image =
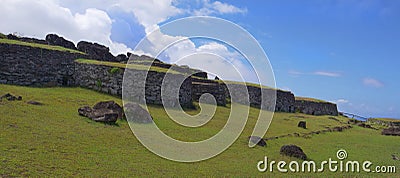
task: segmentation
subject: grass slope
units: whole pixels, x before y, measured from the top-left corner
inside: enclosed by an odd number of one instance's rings
[[[3,44],[9,44],[25,46],[29,46],[29,47],[45,49],[49,50],[53,50],[65,52],[75,53],[86,54],[80,51],[70,49],[59,46],[45,45],[46,44],[31,43],[15,40],[6,39],[2,38],[0,38],[0,43]]]
[[[289,175],[293,176],[322,177],[347,177],[364,176],[399,177],[398,173],[390,174],[382,174],[364,173],[360,175],[353,173],[293,173],[289,174],[274,172],[259,173],[255,165],[266,156],[271,160],[283,160],[288,161],[297,159],[279,155],[279,148],[286,143],[300,145],[309,158],[317,162],[336,157],[336,150],[341,149],[347,149],[349,160],[370,160],[376,165],[396,165],[399,173],[400,161],[392,160],[391,155],[394,154],[400,157],[400,137],[382,136],[380,131],[358,127],[341,132],[328,132],[306,138],[300,137],[287,137],[268,141],[268,146],[251,148],[247,147],[247,138],[251,133],[259,110],[252,107],[249,120],[244,131],[237,141],[228,150],[213,158],[205,161],[194,163],[180,163],[167,160],[154,155],[140,144],[132,133],[126,121],[118,121],[116,125],[106,125],[94,122],[77,114],[77,108],[83,105],[94,105],[97,101],[108,100],[114,100],[121,103],[120,99],[93,91],[80,88],[32,88],[4,85],[0,85],[0,94],[9,93],[23,96],[23,101],[0,101],[0,151],[0,177],[17,176],[31,176],[35,177],[56,176],[80,176],[105,177],[128,176],[148,177],[195,176],[238,176],[243,177],[266,176],[274,176],[285,177]],[[278,136],[296,132],[300,134],[335,126],[343,125],[348,119],[342,117],[312,116],[300,114],[276,113],[266,137]],[[224,124],[229,112],[229,107],[218,107],[217,113],[211,121],[201,128],[191,129],[180,127],[169,119],[162,108],[158,106],[150,106],[151,114],[161,129],[174,138],[185,140],[194,140],[206,138],[216,133]],[[297,127],[298,120],[306,120],[309,128],[305,130]],[[30,100],[40,101],[46,105],[40,106],[29,105],[25,103]],[[189,114],[196,114],[198,110],[189,110]]]

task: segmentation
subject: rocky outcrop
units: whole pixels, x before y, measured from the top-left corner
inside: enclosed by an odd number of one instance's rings
[[[293,145],[286,145],[282,146],[280,150],[280,154],[287,156],[299,158],[298,159],[306,160],[307,158],[306,154],[303,151],[299,146]]]
[[[295,105],[296,111],[297,111],[301,113],[313,115],[330,115],[337,116],[338,114],[338,112],[336,104],[331,103],[327,102],[312,101],[300,100],[302,99],[298,100],[296,98]]]
[[[55,34],[48,34],[46,37],[46,41],[48,45],[51,45],[64,47],[70,49],[77,50],[77,48],[76,48],[74,43],[65,39],[64,38],[59,36]]]
[[[7,35],[7,39],[14,40],[16,40],[24,42],[33,43],[42,44],[46,44],[48,43],[44,40],[34,38],[24,37],[20,37],[12,34],[8,34],[10,35]]]
[[[114,56],[110,53],[110,49],[108,47],[95,43],[88,42],[84,41],[82,41],[77,44],[77,49],[87,54],[89,59],[93,59],[97,60],[106,61],[116,62],[116,60]]]

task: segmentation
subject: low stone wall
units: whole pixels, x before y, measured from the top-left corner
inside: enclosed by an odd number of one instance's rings
[[[76,85],[87,88],[96,90],[113,95],[122,96],[122,92],[123,80],[125,69],[107,66],[90,64],[76,63],[74,77]],[[129,73],[129,82],[125,89],[126,93],[136,101],[143,103],[141,96],[145,96],[146,102],[150,104],[162,104],[163,101],[161,97],[161,88],[162,82],[166,74],[164,73],[150,71],[147,75],[146,81],[141,79],[145,79],[146,71],[139,70],[127,69]],[[185,79],[178,91],[175,90],[178,83],[170,83],[165,85],[166,89],[165,97],[163,98],[166,105],[174,107],[179,103],[184,107],[192,107],[192,95],[191,80],[189,79]],[[184,79],[184,75],[172,74],[169,76],[175,79],[179,78]],[[177,97],[173,96],[174,92],[180,92],[179,93],[179,100],[178,102]],[[145,82],[145,89],[143,89],[143,82]],[[143,95],[142,91],[146,92]]]
[[[295,100],[294,95],[290,92],[265,88],[260,88],[252,86],[247,86],[240,84],[229,84],[219,83],[218,81],[186,76],[181,74],[167,74],[173,80],[165,85],[165,89],[161,89],[166,74],[160,72],[150,71],[145,79],[146,72],[141,70],[126,69],[100,65],[78,63],[74,61],[79,58],[85,58],[88,56],[83,54],[44,49],[27,46],[7,44],[0,44],[0,84],[9,84],[27,86],[80,86],[118,96],[122,95],[123,76],[125,70],[129,71],[131,83],[127,88],[129,95],[133,97],[151,104],[163,104],[162,100],[167,106],[177,106],[178,103],[185,107],[192,107],[192,100],[198,101],[201,95],[208,93],[214,96],[218,105],[226,105],[227,99],[236,96],[240,99],[237,102],[272,111],[273,100],[271,99],[276,94],[276,104],[275,111],[282,112],[293,112],[298,111],[305,114],[322,115],[338,115],[337,107],[335,104],[324,102],[316,102],[300,100]],[[241,93],[237,91],[242,88],[247,87],[248,93]],[[261,106],[261,93],[265,102],[265,106]],[[165,92],[163,100],[161,96],[162,90]],[[228,86],[231,88],[231,93],[227,90]],[[246,95],[250,99],[245,101]],[[139,98],[144,95],[146,98]],[[143,88],[145,82],[145,90]]]
[[[201,96],[202,95],[206,93],[213,95],[216,101],[217,105],[224,106],[226,105],[227,97],[225,92],[225,88],[219,83],[215,81],[195,78],[193,78],[192,81],[192,96],[194,101],[199,101],[199,100]]]
[[[19,45],[4,44],[0,44],[0,84],[9,84],[27,86],[71,86],[74,82],[72,76],[74,73],[74,67],[75,65],[74,60],[85,56],[82,54],[58,51]]]
[[[330,115],[337,116],[338,114],[338,112],[336,104],[331,103],[327,102],[318,102],[302,100],[296,100],[295,103],[296,111],[301,113],[313,115]]]
[[[259,87],[251,86],[247,86],[249,101],[250,106],[254,107],[261,108],[261,103],[262,97],[265,102],[263,108],[266,110],[272,111],[273,101],[274,103],[273,97],[277,98],[276,99],[275,112],[294,112],[295,108],[294,103],[295,99],[294,95],[290,92],[265,88],[260,89]],[[233,95],[237,96],[239,99],[238,103],[246,103],[245,99],[247,94],[237,92],[243,90],[244,85],[240,84],[227,84],[232,90],[230,94],[226,85],[225,86],[225,90],[228,96]]]

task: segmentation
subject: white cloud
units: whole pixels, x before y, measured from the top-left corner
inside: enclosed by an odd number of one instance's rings
[[[76,43],[82,40],[92,41],[103,44],[110,47],[111,52],[115,54],[122,52],[131,51],[126,45],[113,42],[110,38],[112,21],[105,11],[93,8],[88,8],[82,13],[77,13],[73,14],[70,9],[61,6],[55,3],[57,1],[47,0],[28,1],[20,0],[3,0],[0,9],[0,20],[4,25],[0,26],[0,31],[6,33],[18,32],[26,36],[40,38],[44,38],[47,33],[56,33],[69,39]]]
[[[339,73],[335,72],[321,71],[317,71],[312,74],[322,76],[333,77],[339,77],[342,75]]]
[[[378,88],[384,87],[384,86],[383,82],[380,81],[376,79],[372,78],[364,78],[363,80],[363,84],[367,86]]]
[[[345,104],[349,103],[349,101],[345,99],[339,99],[331,102],[334,102],[332,103],[341,104]]]
[[[171,60],[168,62],[175,63],[181,65],[187,65],[194,68],[200,69],[207,72],[213,76],[217,76],[224,80],[229,80],[242,81],[242,77],[247,81],[257,81],[257,77],[251,68],[243,62],[244,58],[238,52],[234,51],[230,51],[225,45],[215,42],[210,42],[200,46],[196,48],[193,42],[189,40],[183,40],[178,43],[172,46],[165,51],[165,53]]]
[[[232,14],[239,13],[243,14],[247,13],[247,9],[245,8],[239,8],[235,6],[225,3],[218,1],[212,2],[211,4],[210,0],[203,0],[202,2],[204,7],[200,9],[196,10],[193,11],[193,14],[196,15],[202,15],[221,14]]]

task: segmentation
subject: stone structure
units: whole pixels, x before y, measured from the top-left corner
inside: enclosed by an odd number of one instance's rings
[[[192,81],[192,96],[194,101],[199,101],[200,98],[202,94],[208,93],[214,96],[214,97],[216,101],[217,105],[224,106],[226,105],[226,98],[227,98],[224,86],[220,84],[217,82],[210,80],[195,78],[193,78]]]
[[[295,99],[293,94],[291,92],[266,88],[261,88],[253,86],[247,86],[249,101],[250,106],[261,108],[261,95],[265,102],[263,108],[266,110],[272,111],[273,102],[272,98],[275,97],[276,99],[275,111],[280,112],[289,112],[291,113],[295,111],[294,103]],[[232,95],[239,96],[236,98],[243,99],[239,103],[245,104],[246,102],[244,100],[247,94],[238,92],[239,91],[243,91],[243,84],[233,84],[227,83],[229,84],[224,84],[226,95],[230,97]],[[232,89],[230,91],[234,93],[229,93],[228,86]]]
[[[338,114],[337,108],[336,104],[331,103],[327,102],[317,101],[310,101],[298,99],[296,99],[295,103],[295,107],[298,112],[306,114],[315,115],[330,115],[337,116]]]
[[[74,82],[72,76],[75,70],[75,64],[74,60],[78,58],[84,58],[85,55],[78,53],[73,53],[32,47],[28,46],[24,46],[7,44],[0,44],[0,83],[27,86],[71,86]]]
[[[122,96],[122,88],[125,69],[123,68],[117,68],[108,66],[88,64],[76,63],[74,77],[76,85],[114,95]],[[146,71],[129,69],[130,75],[130,79],[132,86],[127,86],[126,90],[132,97],[137,98],[142,94],[141,91],[145,91],[146,102],[150,104],[162,104],[161,89],[162,82],[166,74],[161,72],[150,71],[147,75],[145,90],[142,85],[142,78],[146,75]],[[164,100],[167,105],[175,106],[179,103],[185,107],[192,107],[192,91],[190,77],[184,81],[179,90],[179,101],[175,101],[173,96],[166,94]],[[176,74],[171,74],[176,78],[181,78],[185,76]],[[177,86],[171,86],[175,88]]]
[[[65,39],[64,38],[59,36],[55,34],[48,34],[46,37],[46,41],[48,45],[51,45],[64,47],[70,49],[77,50],[77,48],[76,48],[74,43]]]
[[[201,95],[208,93],[213,95],[218,105],[226,105],[227,100],[233,96],[238,96],[240,103],[246,103],[242,96],[249,96],[248,102],[251,106],[261,108],[272,111],[273,100],[271,99],[276,93],[276,104],[275,111],[282,112],[293,112],[298,111],[306,114],[321,115],[338,115],[337,108],[335,104],[324,102],[317,102],[297,100],[291,92],[266,88],[261,88],[254,86],[246,86],[242,84],[223,83],[222,81],[208,80],[206,73],[199,70],[191,69],[187,67],[167,64],[157,60],[149,65],[165,68],[171,68],[184,74],[170,74],[179,81],[183,81],[182,85],[171,84],[167,86],[165,98],[161,99],[161,85],[167,73],[151,71],[147,74],[145,89],[141,85],[144,81],[139,79],[144,77],[146,71],[113,67],[101,65],[79,63],[74,61],[79,58],[88,58],[109,61],[116,61],[120,62],[125,60],[129,57],[138,61],[154,60],[146,56],[138,56],[133,54],[121,55],[115,57],[109,52],[109,48],[101,45],[87,42],[80,42],[77,49],[87,54],[72,52],[53,50],[28,46],[2,43],[0,45],[0,83],[27,86],[79,86],[100,91],[114,95],[121,96],[122,92],[123,74],[127,70],[131,73],[133,84],[127,88],[132,89],[130,95],[140,98],[140,91],[145,91],[143,102],[154,104],[164,104],[174,107],[179,103],[185,107],[192,107],[192,101],[198,101]],[[72,48],[73,44],[60,37],[53,35],[48,35],[46,44],[57,45]],[[249,93],[240,93],[236,89],[246,87]],[[266,102],[264,106],[261,106],[261,93]],[[193,77],[188,77],[192,73],[197,73]],[[226,88],[231,88],[231,94]],[[171,95],[178,93],[178,97]]]

